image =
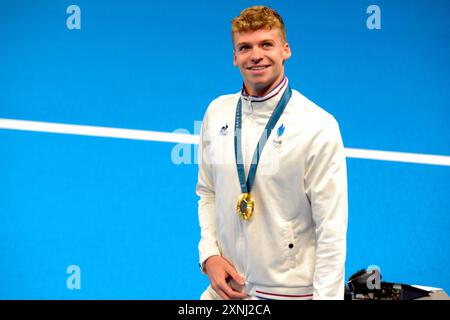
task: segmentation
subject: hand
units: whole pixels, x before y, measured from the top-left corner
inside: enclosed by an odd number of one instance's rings
[[[242,299],[247,297],[246,293],[242,291],[245,284],[244,280],[237,272],[233,265],[221,256],[211,256],[206,260],[205,265],[205,270],[210,280],[211,286],[216,292],[217,294],[225,300],[236,299]],[[236,291],[237,287],[242,289]]]

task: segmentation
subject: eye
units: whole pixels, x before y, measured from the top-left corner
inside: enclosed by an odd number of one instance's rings
[[[262,44],[263,48],[268,49],[274,46],[273,45],[273,44],[269,42],[266,42]]]
[[[249,49],[249,46],[247,45],[243,45],[239,47],[238,50],[241,51],[245,51]]]

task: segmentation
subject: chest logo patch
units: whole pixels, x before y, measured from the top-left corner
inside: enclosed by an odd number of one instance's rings
[[[278,127],[276,135],[278,137],[275,139],[273,139],[272,143],[275,148],[281,148],[282,144],[281,136],[283,135],[285,131],[285,127],[284,124],[280,124],[282,125]]]
[[[219,133],[219,135],[226,136],[228,133],[228,128],[229,128],[228,124],[225,124],[221,129]]]

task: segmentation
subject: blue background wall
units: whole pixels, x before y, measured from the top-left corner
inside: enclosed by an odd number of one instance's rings
[[[173,143],[42,133],[0,129],[0,299],[197,299],[208,282],[197,267],[199,232],[195,188],[197,169],[195,164],[174,165],[171,158]],[[255,3],[251,1],[0,1],[0,118],[28,120],[172,132],[181,127],[194,133],[194,121],[200,121],[210,100],[221,94],[237,92],[241,85],[240,73],[232,64],[230,22],[242,9]],[[423,1],[344,1],[340,0],[300,1],[262,1],[275,8],[284,18],[293,55],[286,66],[291,85],[334,115],[339,120],[345,147],[443,155],[450,156],[449,125],[450,79],[450,2],[445,0]],[[348,250],[346,280],[353,272],[373,264],[380,265],[383,280],[440,287],[450,291],[449,265],[450,261],[450,167],[348,158],[349,206]],[[368,30],[366,9],[371,3],[381,7],[381,30]],[[72,4],[81,7],[81,31],[66,28],[67,7]],[[75,264],[81,268],[81,289],[68,290],[66,268]]]

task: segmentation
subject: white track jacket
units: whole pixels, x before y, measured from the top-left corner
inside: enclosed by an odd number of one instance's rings
[[[347,179],[344,149],[338,124],[334,117],[294,90],[287,106],[268,139],[261,155],[251,193],[255,201],[254,213],[250,220],[242,221],[236,211],[237,200],[241,192],[234,152],[234,131],[237,100],[242,96],[242,151],[246,176],[256,146],[268,120],[287,86],[287,77],[271,92],[263,98],[250,97],[243,92],[219,97],[211,102],[205,114],[201,129],[199,147],[199,170],[196,191],[199,197],[198,211],[201,234],[199,245],[200,266],[211,255],[221,255],[231,262],[246,281],[245,289],[249,296],[273,299],[343,299],[344,295],[347,219]]]

